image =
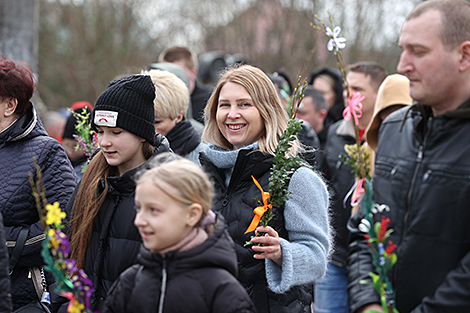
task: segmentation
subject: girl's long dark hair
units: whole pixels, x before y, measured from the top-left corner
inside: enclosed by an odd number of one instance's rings
[[[107,177],[117,175],[117,167],[109,166],[102,152],[98,152],[89,163],[82,179],[72,209],[72,225],[70,234],[71,238],[71,257],[76,260],[78,269],[84,268],[86,250],[90,241],[93,228],[93,223],[106,197],[108,190],[108,186]],[[144,156],[147,160],[154,154],[155,147],[146,141],[142,147]],[[101,193],[98,189],[101,178],[104,178],[105,185]]]

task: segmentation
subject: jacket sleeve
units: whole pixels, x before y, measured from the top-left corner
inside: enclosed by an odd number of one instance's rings
[[[412,312],[413,313],[451,312],[470,312],[470,252],[468,252],[462,259],[456,268],[448,273],[445,279],[437,289],[432,297],[425,297],[422,301]]]
[[[348,281],[349,279],[348,290],[351,313],[356,312],[361,307],[367,304],[380,303],[380,297],[371,285],[359,283],[362,280],[372,281],[368,273],[375,271],[372,260],[366,240],[364,238],[364,233],[359,230],[358,226],[364,216],[364,210],[361,205],[358,212],[351,217],[348,223],[348,228],[350,232],[349,254],[348,263],[349,268],[348,273]]]
[[[289,241],[281,238],[282,258],[282,268],[270,259],[266,259],[266,276],[270,289],[277,293],[283,293],[293,286],[310,283],[322,277],[325,273],[331,245],[330,240],[330,232],[328,208],[329,204],[329,195],[325,184],[319,176],[307,167],[301,167],[293,174],[289,184],[288,191],[291,195],[285,206],[284,212],[285,226],[289,236]]]
[[[6,246],[5,234],[3,226],[3,218],[0,212],[0,312],[12,312],[12,308],[10,284],[10,279],[8,271],[9,259]]]
[[[117,280],[113,284],[110,289],[106,298],[105,303],[101,312],[104,313],[114,313],[121,312],[123,313],[128,312],[127,307],[129,303],[129,299],[131,298],[136,278],[136,274],[140,265],[134,265],[123,272]]]
[[[67,233],[68,228],[69,214],[66,210],[68,204],[71,197],[75,195],[76,189],[78,186],[78,178],[63,148],[54,141],[51,147],[47,151],[47,155],[42,157],[44,161],[44,165],[41,165],[43,173],[47,199],[50,204],[57,202],[60,204],[60,209],[68,214],[63,222],[65,227],[64,232]]]
[[[60,205],[61,209],[64,210],[65,206],[77,183],[77,177],[63,148],[57,141],[51,139],[38,157],[38,165],[40,166],[43,176],[44,187],[46,191],[46,196],[47,202],[51,204],[57,201]],[[38,266],[43,264],[41,253],[42,247],[42,243],[45,238],[44,231],[41,222],[38,221],[31,225],[29,234],[22,254],[17,263],[17,267],[27,267]],[[5,227],[6,235],[8,240],[16,241],[22,227]],[[31,211],[37,216],[35,204],[32,204]]]
[[[78,182],[78,179],[74,170],[62,146],[57,141],[52,141],[44,151],[40,157],[40,160],[44,160],[40,164],[43,174],[44,186],[46,190],[46,197],[49,203],[59,202],[62,211],[65,211],[65,207],[75,188]]]

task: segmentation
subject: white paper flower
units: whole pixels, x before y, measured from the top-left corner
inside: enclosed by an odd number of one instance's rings
[[[375,205],[372,211],[374,214],[378,212],[381,213],[384,211],[389,212],[390,210],[389,206],[384,204],[375,204]],[[374,211],[375,209],[375,213]]]
[[[341,28],[339,26],[335,26],[337,27],[334,27],[333,31],[328,27],[326,27],[326,35],[330,37],[331,38],[328,43],[326,48],[330,51],[336,50],[343,49],[346,47],[346,38],[342,37],[338,37],[340,32],[341,32]]]
[[[362,219],[360,225],[359,223],[358,229],[362,232],[367,233],[370,229],[371,226],[369,221],[365,219]]]

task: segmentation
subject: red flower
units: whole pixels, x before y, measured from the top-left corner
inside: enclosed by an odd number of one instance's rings
[[[371,247],[371,243],[369,242],[370,236],[366,234],[365,236],[364,234],[364,238],[367,240],[367,244],[370,248]]]
[[[382,242],[383,238],[384,237],[386,233],[390,223],[390,219],[389,218],[385,218],[385,216],[382,216],[382,219],[380,225],[380,233],[379,231],[378,238],[379,242]]]
[[[397,246],[395,243],[394,245],[392,241],[390,241],[389,240],[388,245],[386,249],[386,253],[389,255],[391,255],[393,252],[397,247]]]

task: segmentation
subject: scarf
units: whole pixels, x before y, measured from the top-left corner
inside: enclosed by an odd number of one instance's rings
[[[226,186],[228,186],[230,181],[231,175],[237,159],[240,150],[255,150],[259,149],[258,141],[252,144],[244,147],[237,150],[229,150],[216,146],[212,144],[207,147],[205,151],[207,156],[217,168],[222,169],[226,177],[225,182]]]
[[[178,251],[180,252],[189,250],[201,244],[208,239],[209,235],[207,233],[204,229],[209,225],[214,224],[216,216],[213,211],[209,210],[205,217],[201,220],[200,226],[194,227],[186,237],[179,242],[174,245],[159,251],[159,253],[163,256],[169,252],[174,251]]]

